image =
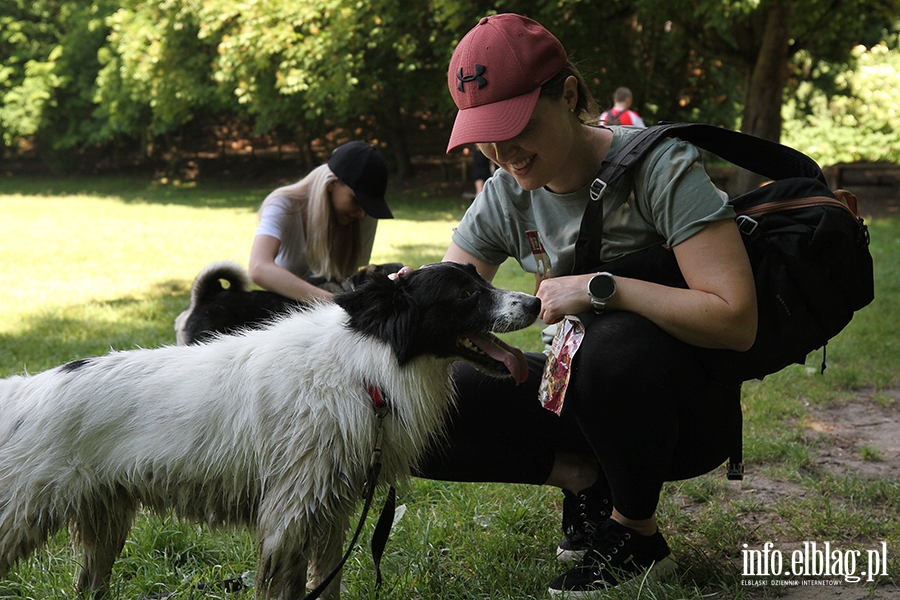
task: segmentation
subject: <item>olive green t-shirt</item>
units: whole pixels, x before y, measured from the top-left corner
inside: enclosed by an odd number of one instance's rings
[[[714,186],[702,165],[700,153],[692,144],[676,139],[664,138],[616,186],[608,188],[603,196],[603,239],[601,260],[607,261],[663,241],[673,247],[694,235],[712,222],[736,218],[726,194]],[[590,185],[570,194],[556,194],[544,188],[531,191],[523,190],[509,173],[499,168],[486,183],[482,192],[469,208],[454,231],[452,239],[460,248],[489,264],[498,265],[513,256],[527,272],[536,272],[537,268],[526,231],[536,230],[549,257],[552,276],[568,275],[572,272],[575,245],[584,211],[589,199]],[[611,125],[614,136],[609,152],[612,157],[640,128]]]

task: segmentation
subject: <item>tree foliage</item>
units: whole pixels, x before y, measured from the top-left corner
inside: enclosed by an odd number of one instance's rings
[[[132,1],[122,3],[106,20],[109,26],[109,35],[98,52],[102,66],[98,74],[95,98],[99,112],[105,115],[105,126],[98,136],[98,141],[113,139],[137,139],[146,147],[151,148],[154,140],[176,134],[194,120],[228,109],[227,103],[222,102],[212,79],[211,61],[215,54],[215,47],[199,36],[199,23],[191,0]]]
[[[403,133],[410,115],[444,108],[442,97],[432,92],[443,71],[449,39],[436,35],[427,6],[404,6],[390,1],[351,2],[347,0],[324,0],[313,3],[284,0],[167,0],[163,2],[133,0],[110,17],[111,32],[107,44],[100,51],[104,66],[98,81],[100,106],[110,114],[110,133],[157,136],[177,131],[204,115],[222,115],[252,123],[256,133],[290,130],[302,146],[337,129],[345,129],[351,136],[388,139],[402,166],[408,161],[407,141]]]
[[[57,165],[69,161],[67,155],[138,149],[140,155],[157,157],[205,148],[235,130],[295,143],[307,153],[309,166],[331,147],[350,138],[369,139],[389,150],[401,175],[407,173],[416,152],[440,152],[455,111],[446,89],[446,66],[455,43],[485,14],[514,11],[537,18],[561,39],[602,106],[608,105],[614,88],[628,84],[645,119],[709,121],[776,139],[782,133],[782,114],[792,120],[785,129],[795,139],[804,139],[793,123],[802,118],[807,131],[821,131],[826,124],[873,123],[861,129],[873,143],[856,156],[894,156],[877,148],[897,147],[891,132],[898,130],[888,107],[877,111],[885,116],[872,120],[872,106],[889,106],[890,93],[872,96],[875,75],[859,75],[873,61],[891,62],[897,51],[891,28],[900,13],[900,0],[609,0],[601,3],[584,0],[433,0],[424,4],[382,0],[101,0],[7,0],[0,21],[0,130],[6,147],[31,146]],[[883,91],[897,88],[889,73],[877,83]]]
[[[837,64],[852,61],[852,49],[859,44],[870,46],[884,39],[885,30],[895,22],[900,14],[900,4],[895,0],[833,0],[826,2],[815,0],[639,0],[641,18],[662,15],[696,56],[717,61],[721,67],[732,69],[739,78],[736,86],[716,89],[717,96],[726,95],[731,102],[741,106],[741,130],[778,141],[781,130],[781,108],[786,90],[804,77],[797,64],[801,57],[816,64],[826,62]]]
[[[0,114],[0,132],[6,145],[12,145],[20,138],[34,139],[52,149],[64,149],[76,146],[89,140],[102,123],[94,117],[93,89],[98,67],[97,51],[106,36],[104,20],[110,5],[104,1],[89,3],[61,0],[7,0],[10,9],[0,14]]]
[[[857,161],[888,161],[900,163],[900,98],[896,92],[900,83],[900,44],[896,35],[892,39],[868,49],[860,45],[853,51],[855,68],[839,71],[831,76],[838,87],[837,91],[829,94],[809,81],[802,82],[784,107],[785,120],[784,141],[810,155],[821,164],[851,163]]]

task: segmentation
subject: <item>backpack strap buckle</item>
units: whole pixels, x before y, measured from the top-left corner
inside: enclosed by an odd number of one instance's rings
[[[752,218],[746,215],[739,215],[735,220],[740,231],[745,235],[752,235],[758,227],[758,222]]]
[[[590,196],[591,200],[595,202],[599,200],[605,191],[608,185],[606,181],[604,181],[598,177],[599,178],[594,179],[590,187]]]

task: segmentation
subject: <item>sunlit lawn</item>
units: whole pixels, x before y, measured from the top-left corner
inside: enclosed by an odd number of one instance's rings
[[[268,189],[242,186],[156,187],[138,179],[112,178],[59,181],[0,178],[0,375],[40,371],[71,359],[106,352],[174,343],[173,318],[187,306],[191,280],[209,262],[228,258],[245,265],[256,224],[255,209]],[[739,484],[727,482],[721,472],[667,487],[659,514],[683,570],[678,581],[643,592],[646,598],[745,597],[738,561],[741,543],[760,544],[772,535],[801,540],[806,526],[820,538],[867,545],[876,540],[889,541],[892,574],[898,574],[896,555],[900,554],[900,483],[887,480],[839,479],[817,472],[809,458],[816,450],[803,435],[803,417],[812,407],[852,399],[860,388],[888,390],[897,385],[900,366],[900,220],[881,219],[871,224],[878,296],[829,347],[826,376],[813,376],[822,354],[814,353],[806,366],[791,367],[764,381],[745,384],[745,458],[749,467],[802,489],[804,496],[762,505]],[[387,582],[381,598],[545,598],[546,584],[560,572],[553,553],[559,534],[560,496],[554,490],[527,486],[456,484],[416,480],[400,495],[407,512],[395,528],[384,562]],[[256,569],[252,537],[245,533],[209,533],[202,527],[153,516],[141,516],[115,571],[114,598],[135,599],[164,590],[189,590],[178,597],[212,597],[190,590],[193,583],[221,579]],[[414,266],[440,260],[465,206],[458,193],[392,189],[389,197],[396,219],[380,223],[372,262],[401,262]],[[0,598],[70,598],[77,562],[62,532],[47,549],[17,567],[0,585]],[[348,566],[345,581],[348,598],[374,598],[372,562],[362,545]],[[533,292],[533,278],[508,261],[494,282],[500,286]],[[529,351],[541,348],[537,326],[508,338]],[[754,514],[759,524],[750,526],[746,514]]]

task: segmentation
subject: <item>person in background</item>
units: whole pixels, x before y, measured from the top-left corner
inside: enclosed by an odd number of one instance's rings
[[[514,13],[485,17],[457,44],[448,69],[448,86],[458,110],[447,151],[472,142],[499,167],[459,222],[443,260],[472,264],[490,281],[509,257],[537,276],[542,321],[560,324],[551,354],[526,353],[530,377],[523,383],[489,377],[459,363],[453,367],[459,402],[445,433],[418,465],[417,475],[438,480],[504,482],[555,486],[563,489],[563,540],[559,543],[558,558],[577,562],[549,585],[550,594],[568,598],[600,597],[612,586],[666,576],[677,566],[655,518],[663,482],[699,476],[721,465],[730,453],[733,430],[724,426],[740,407],[740,383],[720,377],[714,365],[723,350],[747,350],[756,337],[757,311],[753,273],[727,196],[712,184],[695,146],[671,137],[661,141],[633,166],[624,182],[603,193],[602,246],[596,265],[667,243],[688,287],[669,286],[603,272],[573,272],[576,239],[594,179],[604,160],[624,147],[641,130],[631,127],[594,125],[597,107],[559,40],[537,22]]]
[[[615,92],[613,96],[614,103],[613,107],[601,113],[599,121],[601,125],[632,125],[642,127],[646,126],[644,121],[637,112],[631,109],[633,98],[631,90],[626,87],[619,87]]]
[[[486,156],[476,147],[473,151],[473,161],[475,185],[475,192],[476,196],[481,193],[485,181],[493,174],[494,166]]]
[[[358,140],[338,146],[325,164],[319,166],[298,182],[276,189],[265,198],[259,210],[259,223],[250,252],[249,273],[253,282],[262,288],[301,301],[332,298],[333,294],[307,281],[311,278],[337,283],[369,263],[378,219],[394,218],[385,198],[388,179],[387,161],[374,146]]]

